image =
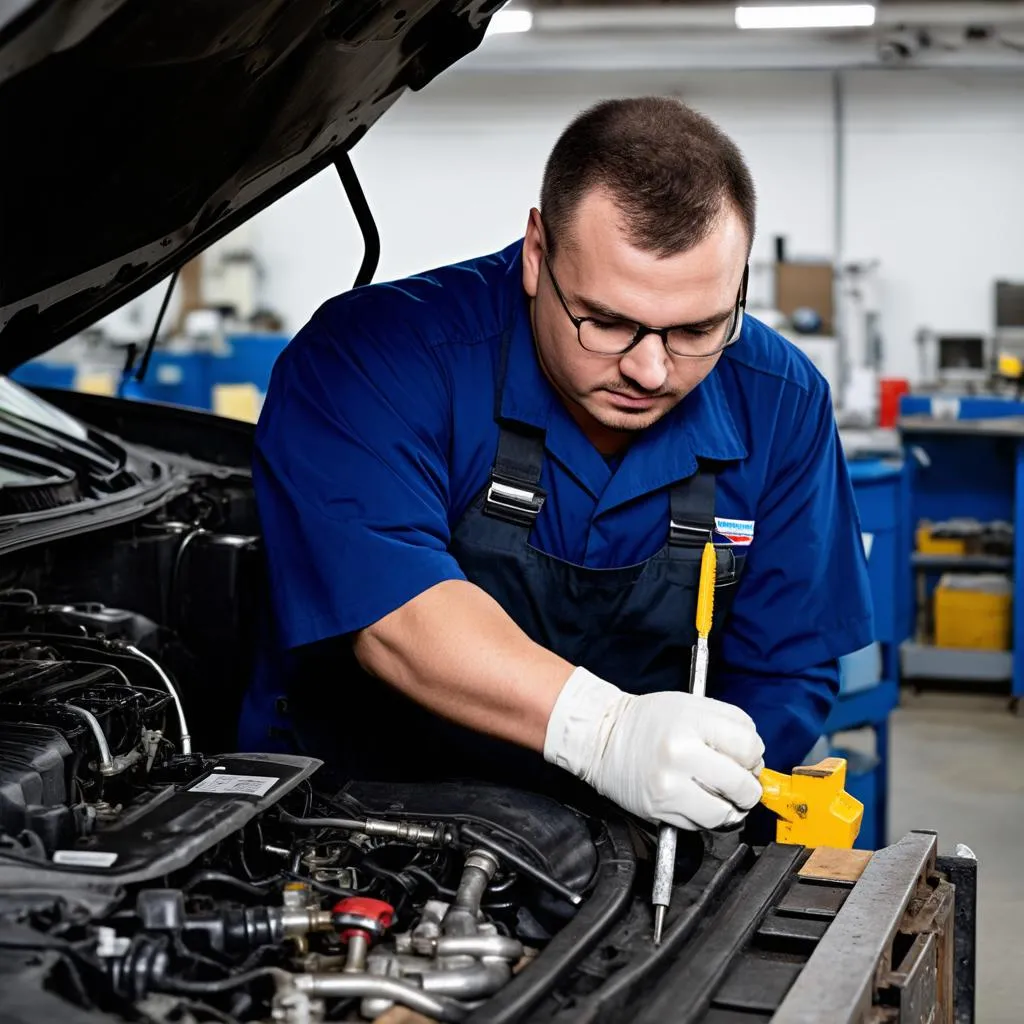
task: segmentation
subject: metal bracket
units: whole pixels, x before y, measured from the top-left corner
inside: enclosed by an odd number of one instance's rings
[[[546,493],[540,489],[530,490],[492,476],[484,504],[484,512],[528,526],[533,524],[540,512],[546,499]]]

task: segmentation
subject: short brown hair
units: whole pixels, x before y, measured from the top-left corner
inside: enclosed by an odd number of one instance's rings
[[[606,188],[624,216],[633,246],[660,256],[671,256],[695,247],[712,231],[726,207],[731,204],[742,218],[752,243],[756,216],[756,193],[752,177],[739,148],[714,122],[677,100],[665,97],[641,97],[602,102],[579,115],[561,134],[546,163],[541,193],[541,212],[552,249],[566,235],[578,202],[595,187]]]

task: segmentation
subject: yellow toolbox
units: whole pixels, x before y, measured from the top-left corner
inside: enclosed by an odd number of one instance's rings
[[[926,554],[945,555],[962,555],[966,553],[966,538],[958,537],[935,537],[930,526],[919,526],[916,535],[916,548],[918,552]]]
[[[978,547],[982,533],[982,525],[977,520],[963,519],[954,519],[939,523],[923,520],[917,526],[915,537],[915,546],[917,551],[924,554],[939,555],[962,555],[972,552]]]
[[[1011,621],[1012,585],[1008,576],[997,574],[946,574],[941,578],[934,595],[935,641],[937,647],[1007,651],[1011,646]]]

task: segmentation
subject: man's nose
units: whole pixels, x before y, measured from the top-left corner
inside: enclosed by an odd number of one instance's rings
[[[649,333],[620,360],[620,367],[624,375],[630,378],[647,391],[656,391],[663,387],[668,377],[670,368],[669,355],[659,334]]]

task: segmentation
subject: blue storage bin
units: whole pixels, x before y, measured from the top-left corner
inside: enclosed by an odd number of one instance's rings
[[[44,387],[67,390],[73,389],[77,372],[76,368],[73,364],[53,363],[42,360],[26,362],[14,370],[10,374],[11,379],[26,387]]]

